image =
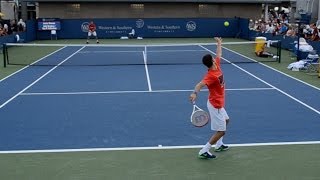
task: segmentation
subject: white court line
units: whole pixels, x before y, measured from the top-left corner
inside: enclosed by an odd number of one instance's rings
[[[39,59],[31,64],[26,66],[11,74],[6,77],[5,77],[2,79],[0,81],[1,82],[10,77],[29,67],[34,64],[52,55],[55,53],[56,53],[61,50],[65,48],[67,46],[63,46],[65,47],[60,48],[57,50]]]
[[[220,58],[226,61],[232,65],[236,67],[244,72],[258,80],[271,87],[275,89],[281,93],[292,99],[297,102],[313,111],[320,115],[320,111],[319,111],[307,104],[296,98],[285,92],[265,81],[251,73],[237,65],[222,57]],[[201,47],[214,54],[215,54],[214,52],[200,45]]]
[[[273,70],[286,76],[302,83],[318,90],[320,90],[320,88],[319,88],[315,86],[305,82],[301,80],[289,75],[274,68],[263,63],[259,62],[258,63],[268,68]],[[257,61],[251,58],[241,54],[232,50],[228,48],[222,47],[232,52],[248,59],[252,60],[253,61]]]
[[[148,69],[147,62],[146,47],[145,45],[145,50],[143,52],[144,65],[145,67],[146,75],[148,86],[149,91],[152,91],[151,83]]]
[[[22,93],[19,95],[25,95],[23,96],[32,95],[75,95],[94,94],[112,94],[131,93],[161,93],[180,92],[190,92],[195,91],[190,89],[191,90],[161,90],[135,91],[104,91],[78,92],[50,92],[26,93]],[[236,89],[225,89],[228,91],[251,91],[276,90],[273,88],[240,88]],[[206,89],[202,89],[202,91],[209,91]]]
[[[26,90],[28,89],[39,81],[47,75],[58,67],[63,63],[79,52],[80,50],[84,48],[84,46],[78,50],[65,59],[57,65],[49,70],[49,71],[44,74],[40,77],[34,81],[29,85],[19,92],[4,103],[1,106],[0,104],[0,109],[4,107],[7,104],[13,100],[22,93]]]
[[[144,147],[131,147],[111,148],[93,148],[73,149],[58,149],[38,150],[20,150],[4,151],[0,151],[0,154],[21,154],[42,153],[55,153],[76,152],[89,152],[108,151],[122,151],[143,150],[160,150],[167,149],[165,150],[174,149],[189,149],[202,148],[203,146],[204,145],[199,145],[179,146],[163,146],[159,147],[159,144],[158,146]],[[235,144],[227,144],[231,147],[251,147],[268,146],[272,146],[293,145],[307,145],[320,144],[320,141],[304,141],[300,142],[283,142],[263,143],[255,143]]]
[[[88,53],[139,53],[142,51],[134,50],[123,50],[119,51],[115,50],[116,51],[82,51],[78,53],[82,53],[84,54]],[[175,49],[177,50],[150,50],[147,52],[162,52],[160,53],[165,52],[204,52],[207,50],[201,50],[203,49],[197,50],[185,50],[181,49],[183,50]]]

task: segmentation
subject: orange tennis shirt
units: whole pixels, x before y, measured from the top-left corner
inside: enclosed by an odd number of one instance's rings
[[[210,103],[216,108],[220,108],[224,107],[225,103],[225,84],[223,76],[223,73],[220,66],[220,58],[215,58],[215,62],[217,69],[213,70],[214,69],[209,69],[202,81],[203,82],[207,85],[209,92],[209,96],[208,98]]]

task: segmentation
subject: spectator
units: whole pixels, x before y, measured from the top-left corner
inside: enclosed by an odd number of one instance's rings
[[[296,34],[292,26],[290,25],[289,24],[288,30],[286,34],[286,36],[295,36]]]
[[[25,31],[26,27],[26,24],[21,18],[17,24],[18,26],[18,31],[20,32]]]
[[[319,36],[319,32],[317,27],[316,24],[312,24],[310,27],[312,28],[312,32],[311,39],[313,41],[318,41],[320,39]]]
[[[270,23],[266,25],[266,29],[265,33],[274,33],[275,28],[273,24],[271,23]]]
[[[311,38],[313,29],[309,26],[311,25],[305,25],[303,29],[304,38],[309,39]]]
[[[250,19],[249,24],[249,28],[250,30],[254,30],[255,24],[252,19]]]
[[[0,24],[0,36],[4,36],[5,35],[3,29],[2,24]]]
[[[281,25],[279,31],[280,36],[281,35],[285,35],[287,32],[288,28],[286,24],[285,23],[281,23]]]
[[[3,29],[3,33],[4,35],[8,35],[9,33],[9,28],[7,24],[4,24]]]
[[[18,32],[18,28],[17,24],[15,20],[11,20],[13,21],[10,21],[10,30],[9,28],[10,32],[9,34],[12,34],[14,32]]]

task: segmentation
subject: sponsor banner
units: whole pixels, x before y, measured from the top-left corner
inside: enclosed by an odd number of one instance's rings
[[[151,38],[156,37],[211,37],[216,36],[233,37],[239,32],[238,27],[238,18],[231,18],[227,19],[223,18],[216,19],[206,18],[202,19],[198,18],[146,18],[142,19],[97,19],[93,20],[97,27],[96,31],[99,38],[119,38],[124,36],[128,36],[132,29],[135,29],[136,34],[134,35],[137,37]],[[83,19],[69,20],[62,19],[60,23],[64,26],[62,27],[59,33],[59,38],[86,38],[88,33],[88,27],[90,20]],[[228,27],[224,26],[224,21],[228,21],[230,25]],[[40,32],[39,37],[41,40],[42,35]]]

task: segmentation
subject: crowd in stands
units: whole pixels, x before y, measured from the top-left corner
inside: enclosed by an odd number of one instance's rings
[[[297,33],[300,33],[305,39],[313,41],[320,41],[319,32],[320,26],[315,23],[307,24],[303,24],[299,25],[295,23],[289,23],[288,19],[288,15],[283,10],[279,13],[272,11],[270,11],[267,18],[266,17],[267,21],[265,21],[261,19],[255,21],[251,20],[250,19],[249,29],[257,31],[263,33],[270,33],[274,35],[278,35],[291,36],[293,37],[297,35]]]
[[[17,23],[16,20],[0,20],[0,36],[4,36],[16,33],[17,32],[22,32],[26,30],[26,24],[21,18]]]

